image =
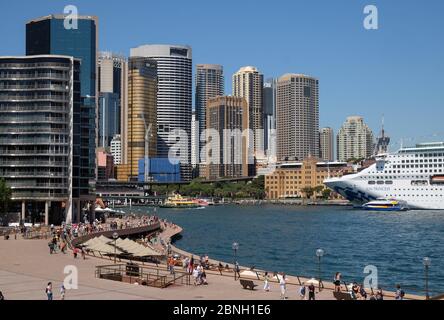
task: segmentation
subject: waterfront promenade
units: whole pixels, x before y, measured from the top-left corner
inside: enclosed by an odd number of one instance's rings
[[[85,260],[73,258],[71,254],[64,255],[60,253],[49,256],[47,240],[0,240],[0,289],[8,300],[45,300],[46,296],[44,290],[48,282],[53,282],[55,300],[60,299],[59,289],[65,277],[63,272],[66,266],[73,265],[78,268],[78,290],[69,290],[66,295],[66,300],[200,300],[227,300],[231,299],[238,300],[272,300],[279,299],[279,289],[277,284],[271,284],[272,292],[266,293],[261,290],[253,291],[243,290],[238,282],[231,278],[207,273],[208,286],[171,286],[166,289],[161,289],[105,280],[95,279],[95,267],[99,265],[113,264],[109,261],[89,257]],[[289,286],[289,300],[297,299],[297,287]],[[318,298],[331,299],[331,292],[324,291]],[[256,283],[262,285],[261,281]]]
[[[65,277],[64,270],[66,266],[75,266],[78,271],[78,289],[67,291],[66,300],[209,300],[276,300],[280,298],[279,285],[275,282],[271,282],[271,292],[262,291],[263,281],[251,278],[258,286],[257,291],[243,290],[238,281],[234,281],[233,272],[223,272],[222,275],[215,271],[207,271],[208,286],[184,286],[174,285],[164,289],[133,285],[125,283],[99,279],[95,277],[96,267],[102,265],[111,265],[112,261],[87,256],[86,260],[80,259],[74,259],[70,252],[65,255],[61,253],[50,255],[48,251],[47,240],[0,240],[0,289],[8,300],[46,300],[44,290],[47,283],[51,281],[54,287],[55,299],[59,299],[59,289]],[[159,237],[166,243],[183,230],[179,227],[168,223]],[[299,300],[298,291],[299,287],[297,278],[290,275],[287,288],[289,300]],[[332,284],[325,283],[326,289],[316,295],[318,300],[333,300]],[[173,252],[186,256],[192,255],[172,246]],[[393,293],[386,293],[386,299],[393,299]]]

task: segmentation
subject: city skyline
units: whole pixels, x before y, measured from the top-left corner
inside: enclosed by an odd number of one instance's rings
[[[440,108],[443,95],[440,85],[444,79],[444,64],[440,57],[444,51],[443,45],[436,41],[443,23],[438,14],[444,7],[439,1],[430,1],[427,6],[418,11],[413,1],[405,1],[401,4],[378,1],[373,2],[379,9],[380,25],[378,30],[366,30],[363,26],[365,1],[357,1],[352,4],[337,3],[325,4],[320,9],[319,3],[285,2],[285,6],[266,6],[262,4],[252,7],[250,2],[240,3],[237,12],[230,12],[230,16],[237,21],[240,14],[246,10],[254,12],[254,19],[262,20],[265,27],[255,31],[241,26],[249,24],[253,18],[245,17],[234,25],[218,29],[203,30],[200,23],[187,18],[196,6],[207,7],[212,5],[197,1],[185,8],[179,2],[168,5],[154,4],[150,8],[157,13],[150,19],[142,19],[140,15],[145,10],[138,10],[124,25],[112,23],[119,17],[125,20],[131,9],[111,4],[104,6],[84,1],[75,1],[55,3],[41,0],[38,4],[28,1],[17,1],[1,11],[7,13],[2,20],[2,26],[10,31],[2,37],[3,43],[2,55],[24,55],[24,41],[16,41],[25,35],[24,23],[35,17],[61,13],[65,5],[72,4],[78,6],[80,15],[95,15],[99,17],[99,50],[119,52],[129,56],[129,49],[146,43],[165,43],[188,44],[193,48],[193,64],[206,63],[221,64],[225,70],[225,92],[231,92],[230,76],[244,65],[256,65],[267,78],[277,78],[288,72],[304,73],[320,79],[324,85],[320,95],[320,127],[329,126],[337,131],[346,117],[354,114],[363,116],[374,132],[378,131],[382,116],[385,115],[387,132],[392,138],[392,151],[399,148],[401,139],[408,145],[422,141],[443,140],[444,136],[439,123]],[[423,117],[424,109],[433,115],[412,128],[408,119]],[[292,26],[283,31],[273,25],[274,17],[280,17],[280,22]],[[219,12],[215,12],[211,20],[228,13],[224,4]],[[413,73],[419,79],[428,79],[423,84],[408,80]],[[167,14],[172,15],[170,24],[164,27],[163,20]],[[229,31],[234,28],[239,31],[234,37]],[[26,7],[26,11],[15,9],[19,6]],[[301,44],[312,49],[303,51]],[[264,47],[263,38],[270,40]],[[186,22],[186,28],[176,28]],[[236,45],[239,50],[227,49]],[[306,28],[313,21],[318,23]],[[329,15],[324,12],[336,12]],[[147,34],[146,30],[155,30]]]

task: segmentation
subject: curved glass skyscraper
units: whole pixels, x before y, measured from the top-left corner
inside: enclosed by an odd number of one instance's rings
[[[191,131],[192,109],[192,50],[190,46],[167,45],[145,45],[131,49],[131,57],[147,57],[157,61],[158,87],[157,108],[158,139],[157,146],[157,151],[158,157],[167,158],[171,156],[170,150],[180,150],[180,152],[174,151],[173,156],[179,160],[181,164],[182,178],[185,182],[191,180]],[[181,134],[177,136],[178,142],[172,133],[177,130],[181,130]]]

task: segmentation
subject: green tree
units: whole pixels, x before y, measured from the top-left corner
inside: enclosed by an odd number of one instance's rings
[[[2,218],[6,216],[11,199],[12,195],[12,191],[11,189],[6,183],[5,179],[1,178],[0,181],[0,217],[2,217]]]
[[[331,195],[331,190],[327,188],[326,188],[322,191],[322,195],[323,199],[327,200],[330,199]]]
[[[310,199],[311,199],[314,193],[314,189],[310,187],[305,187],[301,190],[302,192],[303,194],[304,192],[305,198]]]

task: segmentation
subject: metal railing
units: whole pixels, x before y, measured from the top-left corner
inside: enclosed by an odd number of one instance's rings
[[[151,267],[134,264],[118,264],[116,265],[97,266],[95,274],[96,278],[111,280],[133,284],[137,283],[141,285],[160,288],[166,288],[171,285],[191,285],[191,277],[189,273],[176,271],[174,274],[171,274],[163,268],[157,267]]]

